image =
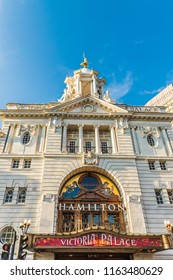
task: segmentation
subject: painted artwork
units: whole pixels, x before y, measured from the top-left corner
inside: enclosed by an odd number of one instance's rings
[[[66,186],[66,190],[67,189],[62,195],[62,198],[76,198],[77,196],[81,191],[81,190],[78,185],[76,181],[73,181],[71,185],[70,186]]]

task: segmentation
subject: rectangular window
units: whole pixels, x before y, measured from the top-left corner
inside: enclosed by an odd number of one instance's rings
[[[155,166],[155,161],[148,161],[149,169],[151,170],[155,170],[156,169]]]
[[[114,226],[114,228],[119,229],[120,229],[120,225],[119,214],[115,212],[116,213],[108,212],[108,220],[109,224]]]
[[[18,159],[13,159],[12,162],[12,168],[14,169],[18,169],[19,167],[20,160]]]
[[[76,151],[75,141],[73,140],[72,139],[69,143],[69,153],[75,153]]]
[[[62,220],[63,218],[62,222],[62,226],[63,232],[70,232],[75,230],[75,214],[72,212],[64,212],[63,215]]]
[[[91,141],[86,141],[85,144],[85,152],[88,153],[86,152],[91,151],[92,147],[91,145]]]
[[[159,164],[160,162],[160,166],[161,170],[167,170],[166,163],[165,161],[160,161]]]
[[[24,163],[23,168],[27,169],[31,167],[31,159],[24,159]]]
[[[90,225],[90,214],[88,213],[82,213],[82,228],[84,229],[89,227]]]
[[[14,188],[6,188],[4,199],[4,203],[11,203],[13,198]]]
[[[157,202],[159,204],[163,204],[163,200],[162,189],[155,189],[155,193]]]
[[[101,142],[101,150],[102,154],[107,154],[108,152],[108,147],[107,142],[103,141],[105,142]]]
[[[167,191],[170,204],[173,204],[173,189],[168,189]]]
[[[101,224],[101,218],[100,214],[93,214],[93,226],[100,226]]]
[[[26,188],[19,188],[18,194],[18,198],[17,203],[25,203],[26,197]]]

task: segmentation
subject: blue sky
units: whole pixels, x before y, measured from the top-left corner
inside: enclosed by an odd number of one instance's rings
[[[104,1],[94,0],[83,1],[75,0],[71,1],[45,0],[0,0],[0,109],[5,108],[5,104],[10,102],[29,103],[45,103],[55,101],[61,96],[65,86],[64,82],[66,75],[72,75],[74,70],[79,68],[83,58],[82,55],[84,51],[91,67],[100,72],[100,77],[105,77],[107,81],[106,89],[110,89],[112,97],[119,103],[135,105],[143,105],[158,92],[169,84],[173,82],[173,22],[172,18],[173,0],[147,0],[143,1],[135,0],[110,0]]]

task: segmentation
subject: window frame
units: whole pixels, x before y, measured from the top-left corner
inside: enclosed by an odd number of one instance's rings
[[[19,187],[18,190],[17,200],[17,204],[24,204],[26,202],[26,198],[27,188],[25,187]],[[24,189],[25,193],[26,194],[20,194],[20,191],[21,193]]]
[[[149,160],[148,162],[149,170],[156,170],[155,161],[153,160]]]
[[[29,131],[27,131],[23,133],[22,137],[21,137],[21,143],[22,143],[22,145],[26,146],[29,145],[32,139],[31,134]],[[29,135],[29,141],[27,140],[27,142],[24,142],[24,139],[26,135]],[[27,138],[26,139],[27,139]]]
[[[108,154],[108,141],[101,141],[101,150],[102,154]],[[105,146],[102,144],[107,144]]]
[[[5,191],[4,197],[3,204],[11,204],[13,200],[14,190],[15,189],[11,187],[7,187]],[[7,193],[10,191],[12,191],[12,194]]]
[[[28,159],[24,159],[23,164],[23,169],[30,169],[31,167],[31,160],[29,157]],[[25,163],[29,162],[30,163],[29,166]]]
[[[15,229],[11,226],[7,226],[3,228],[0,233],[0,242],[3,244],[7,243],[10,244],[13,242],[15,234]],[[5,234],[5,237],[3,237],[3,234]],[[9,236],[8,238],[6,237]]]
[[[161,189],[157,188],[156,190],[155,188],[155,193],[157,204],[161,205],[164,204],[163,193],[163,189]],[[159,195],[156,193],[159,192]]]
[[[161,170],[167,170],[167,168],[166,161],[159,161],[159,163]]]
[[[147,137],[147,142],[150,147],[155,147],[156,143],[154,136],[152,134],[148,134]]]
[[[19,169],[20,161],[20,159],[18,158],[14,158],[12,159],[11,168],[14,169]]]
[[[171,205],[172,203],[173,205],[173,189],[167,189],[168,198]],[[171,192],[171,195],[169,195],[169,192]]]

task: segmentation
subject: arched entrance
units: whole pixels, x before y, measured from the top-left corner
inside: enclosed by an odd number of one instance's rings
[[[125,230],[124,215],[125,209],[123,205],[123,202],[120,196],[120,193],[117,187],[109,178],[104,175],[97,172],[90,171],[86,171],[81,173],[74,175],[65,182],[60,191],[59,196],[58,204],[57,231],[59,233],[67,232],[72,233],[88,229],[95,229],[104,228],[110,230],[117,230],[117,232],[124,232]]]

